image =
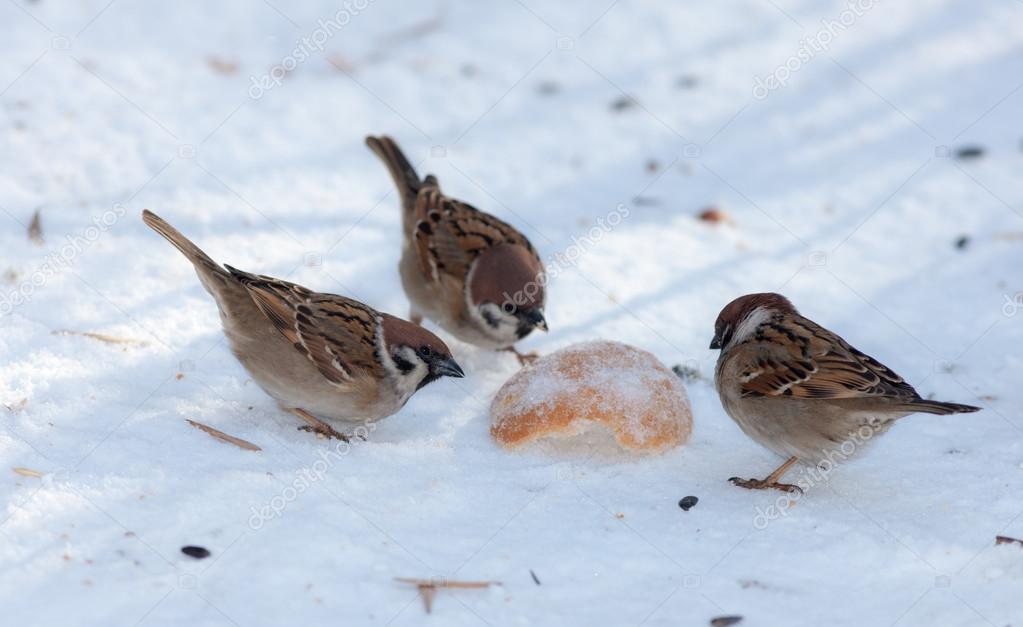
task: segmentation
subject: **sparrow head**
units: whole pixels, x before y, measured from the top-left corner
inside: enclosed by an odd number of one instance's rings
[[[398,376],[415,383],[416,390],[441,377],[446,376],[460,378],[465,376],[463,371],[452,356],[450,350],[444,342],[434,334],[420,326],[387,314],[382,314],[383,345],[386,353],[388,369]]]
[[[486,332],[493,337],[507,340],[509,345],[526,336],[536,327],[543,331],[548,331],[543,309],[545,304],[545,279],[543,266],[531,251],[522,245],[500,244],[484,250],[472,265],[466,285],[468,304]]]
[[[715,334],[710,345],[709,349],[725,349],[733,340],[741,341],[753,333],[759,325],[777,314],[794,314],[798,312],[788,299],[778,293],[756,293],[742,296],[727,304],[719,314],[715,323]]]

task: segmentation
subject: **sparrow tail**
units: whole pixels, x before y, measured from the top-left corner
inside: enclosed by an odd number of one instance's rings
[[[153,212],[147,209],[143,211],[143,220],[147,225],[166,239],[188,258],[196,268],[223,275],[227,273],[222,268],[197,246],[172,226]]]
[[[404,209],[409,212],[414,209],[416,198],[421,187],[431,179],[435,182],[434,177],[427,177],[427,181],[421,180],[411,164],[393,139],[388,136],[368,136],[365,141],[368,147],[384,162],[400,194]]]
[[[969,405],[920,399],[908,404],[907,408],[912,411],[940,415],[944,415],[960,413],[972,413],[980,410],[982,408]]]

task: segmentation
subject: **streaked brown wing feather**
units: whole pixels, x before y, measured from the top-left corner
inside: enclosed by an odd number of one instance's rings
[[[301,286],[271,277],[247,273],[227,266],[233,276],[245,287],[256,306],[287,339],[294,344],[299,344],[299,339],[294,319],[294,308],[291,303],[304,301],[311,292]]]
[[[379,376],[380,364],[376,357],[376,336],[379,313],[357,301],[336,295],[313,292],[301,286],[270,277],[253,275],[229,268],[232,273],[247,289],[259,309],[270,321],[297,349],[308,357],[326,379],[337,385],[344,385],[368,376]]]
[[[754,356],[742,373],[742,395],[749,397],[787,396],[811,399],[842,399],[872,397],[883,397],[913,399],[919,397],[915,390],[893,371],[876,360],[852,347],[840,337],[809,320],[798,316],[786,316],[782,321],[766,323],[757,336],[750,341],[754,350],[749,353]]]
[[[371,374],[375,377],[383,377],[377,354],[376,338],[379,314],[374,310],[356,301],[335,295],[317,293],[310,296],[308,304],[310,312],[306,312],[299,306],[296,317],[300,338],[308,348],[310,357],[325,376],[327,372],[343,371],[347,379],[357,379]]]
[[[523,245],[539,262],[539,257],[529,241],[513,227],[500,220],[465,203],[444,196],[436,185],[423,187],[418,195],[415,216],[417,221],[413,233],[413,239],[424,274],[437,280],[440,274],[447,274],[462,280],[465,276],[473,260],[483,251],[492,246],[505,243]]]

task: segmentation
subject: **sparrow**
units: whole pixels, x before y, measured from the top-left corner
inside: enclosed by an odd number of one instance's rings
[[[201,283],[217,303],[223,329],[235,356],[262,389],[287,410],[308,423],[302,429],[348,441],[347,437],[316,416],[347,422],[380,420],[399,411],[416,391],[443,376],[463,378],[464,374],[444,342],[426,329],[343,296],[315,292],[297,284],[220,265],[168,223],[147,209],[143,211],[143,221],[177,248],[192,263]]]
[[[817,466],[840,450],[844,458],[856,452],[865,441],[888,430],[901,417],[918,412],[941,415],[979,411],[979,407],[924,399],[901,377],[881,363],[851,346],[841,337],[801,315],[787,298],[774,292],[742,295],[724,307],[715,322],[715,333],[709,348],[721,350],[715,372],[715,385],[724,409],[747,436],[787,460],[764,480],[731,478],[732,483],[750,489],[776,488],[790,492],[801,491],[797,486],[777,482],[796,462]],[[856,447],[846,454],[845,444]]]
[[[476,346],[514,352],[522,362],[531,358],[516,351],[513,345],[537,329],[548,331],[544,313],[546,299],[544,267],[534,247],[524,235],[510,225],[470,205],[442,194],[435,175],[420,178],[395,141],[387,136],[368,136],[365,143],[385,164],[399,192],[403,216],[403,247],[399,268],[403,288],[411,304],[410,319],[419,324],[425,316],[460,340]]]

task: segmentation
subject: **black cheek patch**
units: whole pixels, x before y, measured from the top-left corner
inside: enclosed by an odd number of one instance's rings
[[[415,365],[399,354],[392,355],[393,362],[401,374],[407,375],[415,369]]]
[[[481,315],[487,324],[493,328],[498,328],[500,325],[500,320],[488,309],[481,309],[480,311]]]

